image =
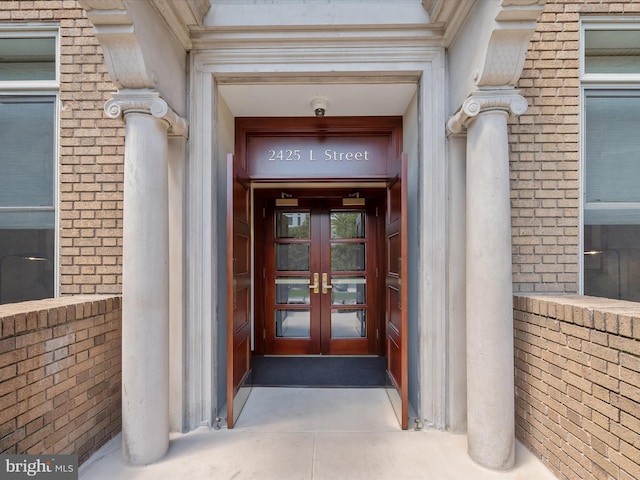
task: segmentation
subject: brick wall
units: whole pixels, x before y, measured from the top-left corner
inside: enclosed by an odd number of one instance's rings
[[[512,120],[510,131],[511,158],[513,274],[515,292],[577,292],[580,259],[579,242],[581,234],[579,220],[580,197],[579,170],[579,118],[580,105],[579,56],[579,19],[588,16],[605,16],[640,15],[640,0],[615,1],[589,0],[547,0],[528,52],[521,79],[518,86],[530,105],[526,113]]]
[[[49,453],[78,454],[81,463],[121,430],[121,302],[119,297],[97,296],[80,296],[34,301],[0,306],[0,453],[17,454],[27,453],[38,454]]]
[[[109,79],[101,49],[83,9],[73,0],[48,0],[44,1],[0,1],[0,26],[24,23],[28,25],[55,24],[60,26],[60,126],[59,166],[60,186],[59,202],[60,216],[60,290],[62,294],[120,294],[121,290],[122,216],[124,138],[124,124],[122,119],[107,119],[103,109],[105,103],[116,89]]]
[[[545,464],[561,479],[605,479],[636,480],[640,478],[640,303],[581,296],[540,296],[515,296],[516,436],[542,459]]]

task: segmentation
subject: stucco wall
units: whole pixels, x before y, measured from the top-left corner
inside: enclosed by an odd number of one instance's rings
[[[80,464],[121,430],[121,301],[119,297],[97,296],[79,296],[26,302],[0,306],[0,453],[13,454],[42,454],[49,453],[78,454]]]
[[[640,303],[574,295],[568,296],[540,296],[516,296],[514,301],[515,319],[516,421],[517,437],[530,449],[561,479],[611,479],[630,480],[640,478]]]

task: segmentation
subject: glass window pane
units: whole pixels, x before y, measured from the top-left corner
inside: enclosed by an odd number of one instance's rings
[[[276,238],[291,238],[306,239],[310,238],[310,216],[309,212],[276,212]]]
[[[362,338],[366,337],[366,311],[363,309],[333,309],[331,315],[331,338]]]
[[[300,278],[300,277],[293,278],[277,277],[275,281],[276,287],[276,303],[281,304],[302,304],[309,305],[310,301],[310,296],[309,279]]]
[[[54,98],[50,97],[0,97],[0,206],[30,206],[53,206],[54,198]]]
[[[310,245],[307,243],[297,243],[293,244],[276,244],[276,269],[280,271],[309,271],[310,265]]]
[[[0,304],[10,303],[47,298],[52,298],[54,294],[54,229],[0,229]]]
[[[619,298],[636,302],[640,301],[640,225],[585,225],[584,252],[584,294],[610,298]]]
[[[366,287],[366,277],[333,277],[331,282],[333,287],[332,290],[332,305],[347,305],[366,304],[366,299],[365,295]]]
[[[609,73],[614,74],[627,73],[640,73],[640,30],[585,30],[585,73]]]
[[[55,37],[36,37],[34,38],[0,38],[0,81],[35,80],[55,80],[56,76],[55,65]]]
[[[365,243],[331,243],[331,272],[346,271],[361,271],[365,270]]]
[[[585,134],[586,174],[586,202],[640,202],[640,189],[637,182],[640,177],[640,135],[640,114],[640,96],[616,96],[598,95],[594,93],[586,97],[586,130]]]
[[[276,337],[285,338],[310,338],[310,310],[276,310],[275,315],[275,327]]]
[[[331,238],[340,239],[365,238],[365,220],[366,216],[364,211],[356,212],[339,212],[333,211],[330,216],[331,222]]]

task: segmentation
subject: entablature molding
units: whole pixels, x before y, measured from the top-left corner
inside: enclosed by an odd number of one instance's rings
[[[122,90],[112,96],[114,97],[107,101],[104,108],[106,115],[111,118],[118,118],[122,116],[126,119],[126,115],[132,113],[147,114],[166,122],[169,135],[186,137],[188,132],[188,122],[173,111],[166,101],[160,97],[159,93],[154,91],[142,91],[136,90],[132,91]]]
[[[460,109],[447,121],[447,135],[462,134],[465,130],[469,122],[483,113],[498,110],[503,111],[508,115],[520,115],[527,111],[528,105],[527,101],[524,97],[520,95],[518,90],[497,90],[493,91],[485,90],[481,90],[472,93],[463,103]]]

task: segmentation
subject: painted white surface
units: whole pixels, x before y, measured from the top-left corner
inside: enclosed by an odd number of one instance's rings
[[[324,97],[329,101],[325,116],[356,116],[403,115],[416,91],[416,84],[412,83],[344,84],[321,83],[287,84],[222,84],[218,90],[234,116],[302,116],[313,116],[314,112],[310,102],[316,97]]]
[[[167,122],[146,113],[127,113],[126,120],[123,233],[122,365],[122,405],[123,451],[128,462],[139,465],[155,462],[165,454],[169,441],[169,247],[168,216],[168,161]]]
[[[489,108],[469,121],[467,127],[466,257],[467,367],[467,427],[470,456],[482,465],[499,470],[508,470],[514,465],[515,445],[513,326],[509,168],[509,155],[507,122],[508,110]]]
[[[423,24],[429,23],[429,17],[420,0],[394,0],[393,2],[376,0],[308,0],[304,1],[276,0],[245,0],[223,1],[214,0],[204,20],[205,25],[218,27],[251,26],[257,27],[291,25],[308,26],[348,25]]]

